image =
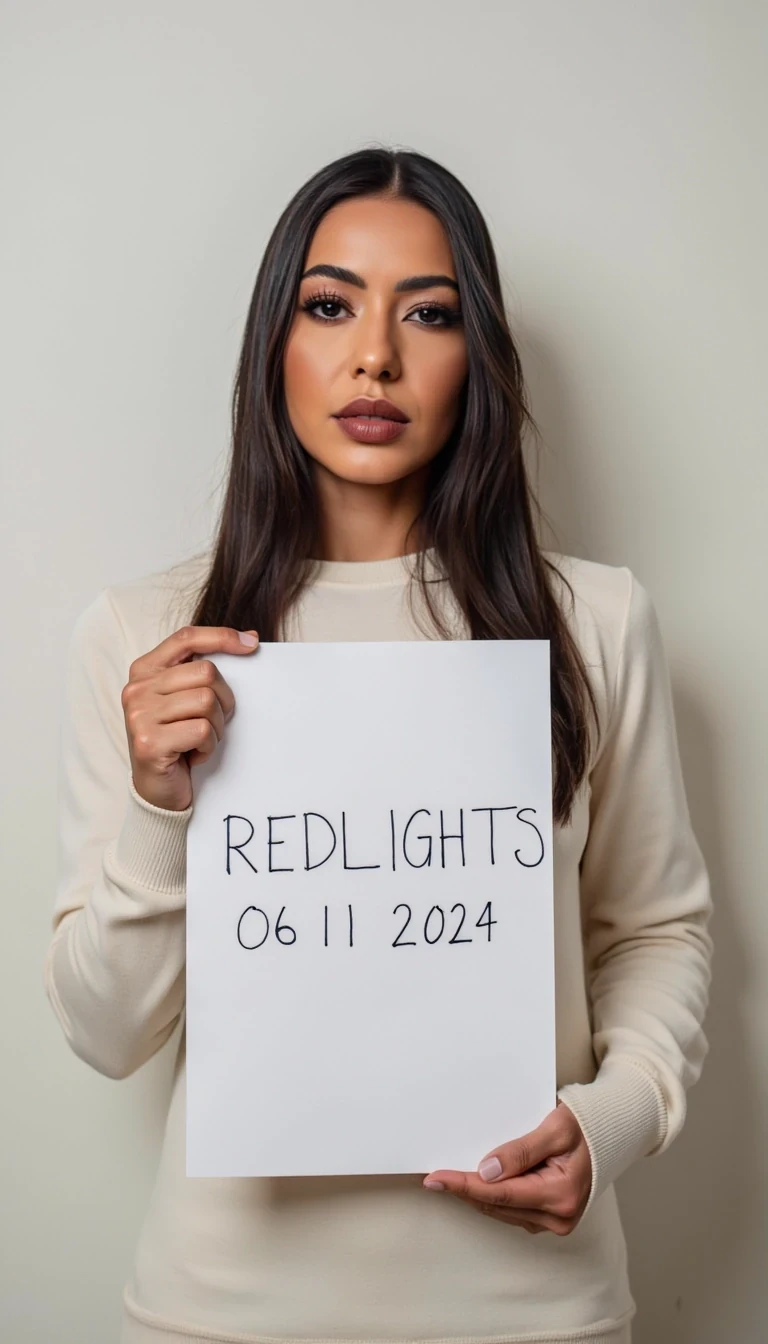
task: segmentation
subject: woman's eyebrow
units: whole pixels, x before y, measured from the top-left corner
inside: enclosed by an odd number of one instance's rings
[[[394,286],[395,292],[408,292],[438,286],[447,286],[459,293],[459,287],[454,278],[442,274],[429,274],[425,275],[408,277],[397,282]],[[343,267],[327,264],[318,264],[305,271],[300,280],[319,275],[364,289],[368,286],[363,278],[355,272]]]

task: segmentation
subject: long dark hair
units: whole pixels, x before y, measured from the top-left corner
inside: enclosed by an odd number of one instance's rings
[[[542,512],[528,481],[521,447],[525,428],[538,432],[527,402],[521,363],[506,318],[497,264],[489,231],[473,198],[450,170],[414,151],[372,147],[345,155],[319,170],[292,198],[277,221],[261,261],[246,321],[233,395],[231,461],[211,559],[190,623],[258,630],[262,643],[280,638],[283,620],[309,579],[307,562],[317,555],[318,519],[310,458],[291,427],[283,396],[282,358],[294,314],[303,266],[314,231],[327,210],[344,199],[366,195],[389,195],[420,203],[442,222],[452,247],[466,335],[468,369],[455,428],[433,461],[421,512],[410,527],[425,548],[431,548],[474,639],[550,639],[554,821],[566,824],[589,763],[591,711],[597,724],[597,709],[584,664],[550,581],[571,585],[540,549],[534,532],[533,511]],[[432,599],[421,549],[413,568],[433,621],[443,638],[451,635]]]

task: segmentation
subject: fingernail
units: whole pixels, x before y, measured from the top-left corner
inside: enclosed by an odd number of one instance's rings
[[[445,1187],[443,1183],[439,1181],[425,1180],[423,1183],[424,1188],[443,1191]]]
[[[240,641],[245,645],[249,647],[254,647],[258,642],[258,637],[251,633],[239,631],[238,633]]]
[[[482,1179],[489,1181],[498,1177],[502,1171],[502,1167],[498,1157],[494,1156],[482,1160],[479,1165],[478,1172]]]

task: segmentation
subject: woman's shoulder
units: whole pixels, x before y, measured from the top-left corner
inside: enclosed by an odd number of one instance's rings
[[[628,567],[608,564],[550,550],[543,550],[542,555],[548,563],[549,571],[554,580],[554,588],[566,612],[584,633],[594,626],[621,633],[630,605],[633,587],[637,587],[637,580]]]
[[[120,631],[131,659],[146,651],[190,620],[211,562],[211,552],[208,548],[169,566],[140,573],[132,578],[114,582],[102,588],[78,617],[76,623],[77,633],[95,643],[102,644],[115,640],[115,629]]]
[[[545,549],[542,554],[549,563],[553,589],[558,598],[569,628],[585,661],[587,673],[603,709],[607,708],[613,697],[619,659],[633,605],[648,599],[646,591],[628,567],[608,564]]]

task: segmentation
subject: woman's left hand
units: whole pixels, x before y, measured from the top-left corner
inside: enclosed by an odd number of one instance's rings
[[[505,1222],[521,1226],[533,1234],[548,1230],[560,1236],[568,1235],[578,1224],[588,1201],[592,1179],[591,1159],[583,1133],[572,1111],[560,1101],[536,1129],[491,1151],[479,1164],[477,1173],[437,1169],[422,1182],[428,1188],[442,1188],[473,1205],[481,1212]]]

